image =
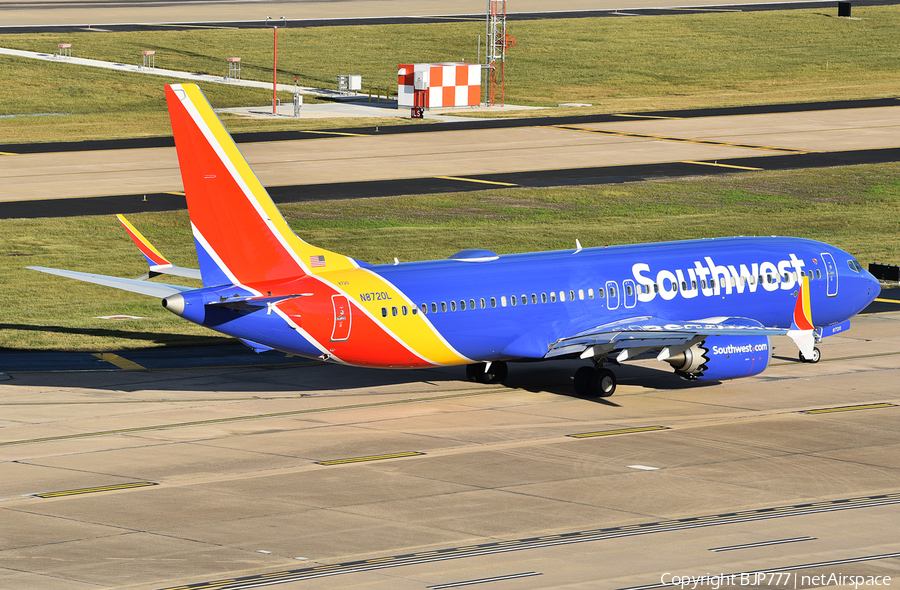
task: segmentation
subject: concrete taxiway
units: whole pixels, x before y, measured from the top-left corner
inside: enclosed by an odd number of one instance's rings
[[[672,162],[690,163],[700,169],[720,167],[719,160],[742,159],[750,162],[741,166],[725,165],[730,169],[754,169],[752,158],[900,147],[900,105],[851,109],[644,120],[438,131],[416,134],[352,135],[328,136],[312,141],[291,141],[242,144],[241,148],[264,186],[298,186],[335,182],[360,182],[437,177],[455,177],[501,173],[622,166]],[[57,153],[18,154],[0,157],[0,200],[20,201],[140,193],[175,193],[183,190],[174,148],[150,148]]]
[[[620,368],[617,395],[601,402],[574,396],[570,382],[576,362],[513,365],[507,386],[472,385],[460,368],[407,371],[377,371],[318,364],[137,371],[9,373],[0,388],[0,588],[247,588],[274,584],[284,588],[438,588],[475,580],[499,588],[659,588],[661,576],[782,571],[784,579],[756,582],[757,587],[813,587],[803,576],[828,574],[900,577],[900,553],[895,531],[900,512],[900,431],[895,427],[900,413],[900,312],[860,315],[849,332],[822,342],[823,361],[815,365],[796,363],[796,348],[786,339],[776,339],[772,366],[760,376],[714,385],[684,383],[651,359]]]

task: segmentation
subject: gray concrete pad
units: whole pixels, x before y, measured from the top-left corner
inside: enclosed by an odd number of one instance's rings
[[[435,132],[423,134],[325,138],[314,140],[242,144],[241,149],[264,185],[276,186],[478,174],[761,156],[781,153],[778,148],[827,151],[900,146],[900,107],[873,108],[784,114],[641,121],[579,126],[588,131],[541,127]],[[19,155],[0,158],[0,200],[20,200],[183,191],[174,148]],[[590,132],[593,128],[655,137],[619,136]],[[665,139],[669,137],[713,141],[721,144],[693,143]],[[747,144],[758,147],[738,147],[729,144]]]
[[[136,373],[15,373],[0,385],[3,420],[0,454],[0,584],[15,588],[92,587],[157,588],[485,543],[803,503],[900,492],[898,407],[808,415],[800,410],[879,402],[899,403],[900,312],[859,317],[848,334],[823,342],[824,360],[817,365],[799,364],[788,341],[776,340],[775,365],[760,376],[706,387],[680,381],[650,360],[623,366],[618,393],[605,403],[574,397],[569,384],[576,362],[512,365],[509,387],[468,385],[459,369],[381,372],[326,365],[274,367],[256,381],[238,371],[148,371]],[[430,563],[286,584],[285,588],[409,588],[528,571],[542,574],[515,582],[515,588],[617,588],[650,583],[666,572],[746,571],[890,552],[897,545],[893,528],[884,526],[900,517],[900,505],[890,505],[665,532]],[[44,499],[32,494],[150,480],[159,485]],[[716,554],[708,548],[799,536],[815,536],[815,541]],[[568,434],[659,424],[670,430],[573,440]],[[315,461],[377,455],[416,450],[424,455],[327,466]],[[843,572],[889,572],[900,560],[841,566]],[[305,397],[289,394],[289,383],[303,383]],[[25,442],[43,436],[74,436],[57,441]],[[219,422],[175,426],[207,417]],[[101,435],[91,433],[132,428],[140,430]],[[272,417],[267,413],[317,411]]]

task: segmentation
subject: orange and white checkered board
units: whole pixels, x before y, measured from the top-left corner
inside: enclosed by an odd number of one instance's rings
[[[479,64],[457,63],[441,63],[437,64],[410,64],[400,65],[398,69],[398,106],[413,106],[415,72],[427,71],[429,75],[425,106],[429,108],[473,106],[481,105],[481,68]]]

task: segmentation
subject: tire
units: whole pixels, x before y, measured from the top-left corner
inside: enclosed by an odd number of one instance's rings
[[[821,358],[821,352],[816,346],[813,350],[813,354],[811,358],[806,358],[801,351],[800,356],[800,361],[808,363],[817,363]]]
[[[496,361],[492,363],[488,372],[484,373],[484,383],[495,384],[502,384],[508,376],[508,370],[507,363],[502,361]]]
[[[609,369],[602,368],[597,370],[593,373],[589,382],[591,391],[594,396],[602,398],[612,396],[615,392],[617,385],[615,374]]]
[[[470,364],[466,366],[466,373],[467,377],[470,382],[483,382],[484,376],[484,371],[485,363],[478,363],[476,364]]]

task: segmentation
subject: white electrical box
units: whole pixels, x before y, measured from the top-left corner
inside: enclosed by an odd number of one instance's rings
[[[360,91],[362,88],[361,75],[349,75],[349,91]]]
[[[414,90],[428,90],[429,82],[429,71],[415,71],[414,76]]]

